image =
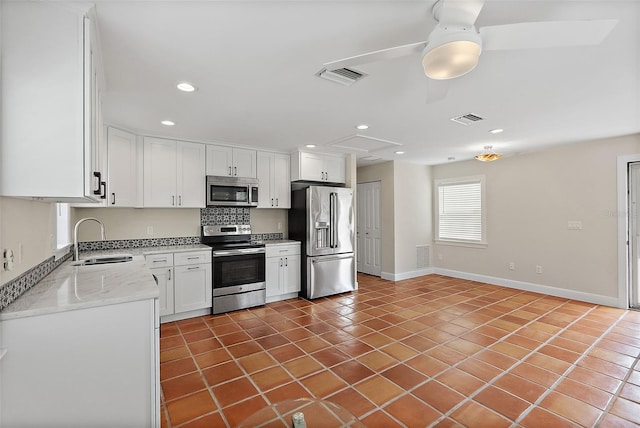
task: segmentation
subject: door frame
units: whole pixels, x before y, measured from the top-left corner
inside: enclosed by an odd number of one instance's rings
[[[634,154],[632,155],[622,155],[617,157],[617,209],[615,213],[609,213],[609,215],[614,215],[617,221],[618,237],[618,307],[624,309],[628,309],[630,305],[631,270],[629,264],[630,260],[629,231],[629,208],[628,204],[629,178],[628,165],[631,163],[640,162],[640,154]]]

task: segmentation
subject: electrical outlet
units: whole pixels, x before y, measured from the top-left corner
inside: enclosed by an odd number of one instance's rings
[[[515,264],[514,262],[510,262],[508,266],[509,268],[509,270],[514,270],[516,269]]]
[[[538,265],[535,268],[536,275],[537,274],[542,274],[542,266]]]
[[[154,231],[153,233],[153,227],[151,226],[147,226],[147,235],[153,235]]]
[[[582,230],[582,222],[577,220],[572,220],[574,221],[568,221],[568,225],[567,226],[568,230]]]
[[[277,226],[278,230],[282,230],[282,223],[280,222],[278,222]]]

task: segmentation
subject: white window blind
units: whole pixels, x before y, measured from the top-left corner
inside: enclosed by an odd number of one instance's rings
[[[440,181],[436,182],[438,199],[437,204],[437,228],[438,240],[474,243],[484,243],[483,183],[483,177],[474,177],[465,179]]]

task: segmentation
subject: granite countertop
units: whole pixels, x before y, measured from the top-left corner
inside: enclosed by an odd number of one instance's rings
[[[265,246],[272,246],[285,245],[300,244],[301,242],[299,241],[283,239],[284,240],[272,240],[264,241]]]

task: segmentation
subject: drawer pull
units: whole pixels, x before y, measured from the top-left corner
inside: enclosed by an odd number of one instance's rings
[[[151,262],[156,263],[166,263],[167,261],[167,259],[157,259],[159,260],[154,260]]]
[[[200,268],[197,266],[195,267],[190,267],[186,269],[188,270],[196,270]]]

